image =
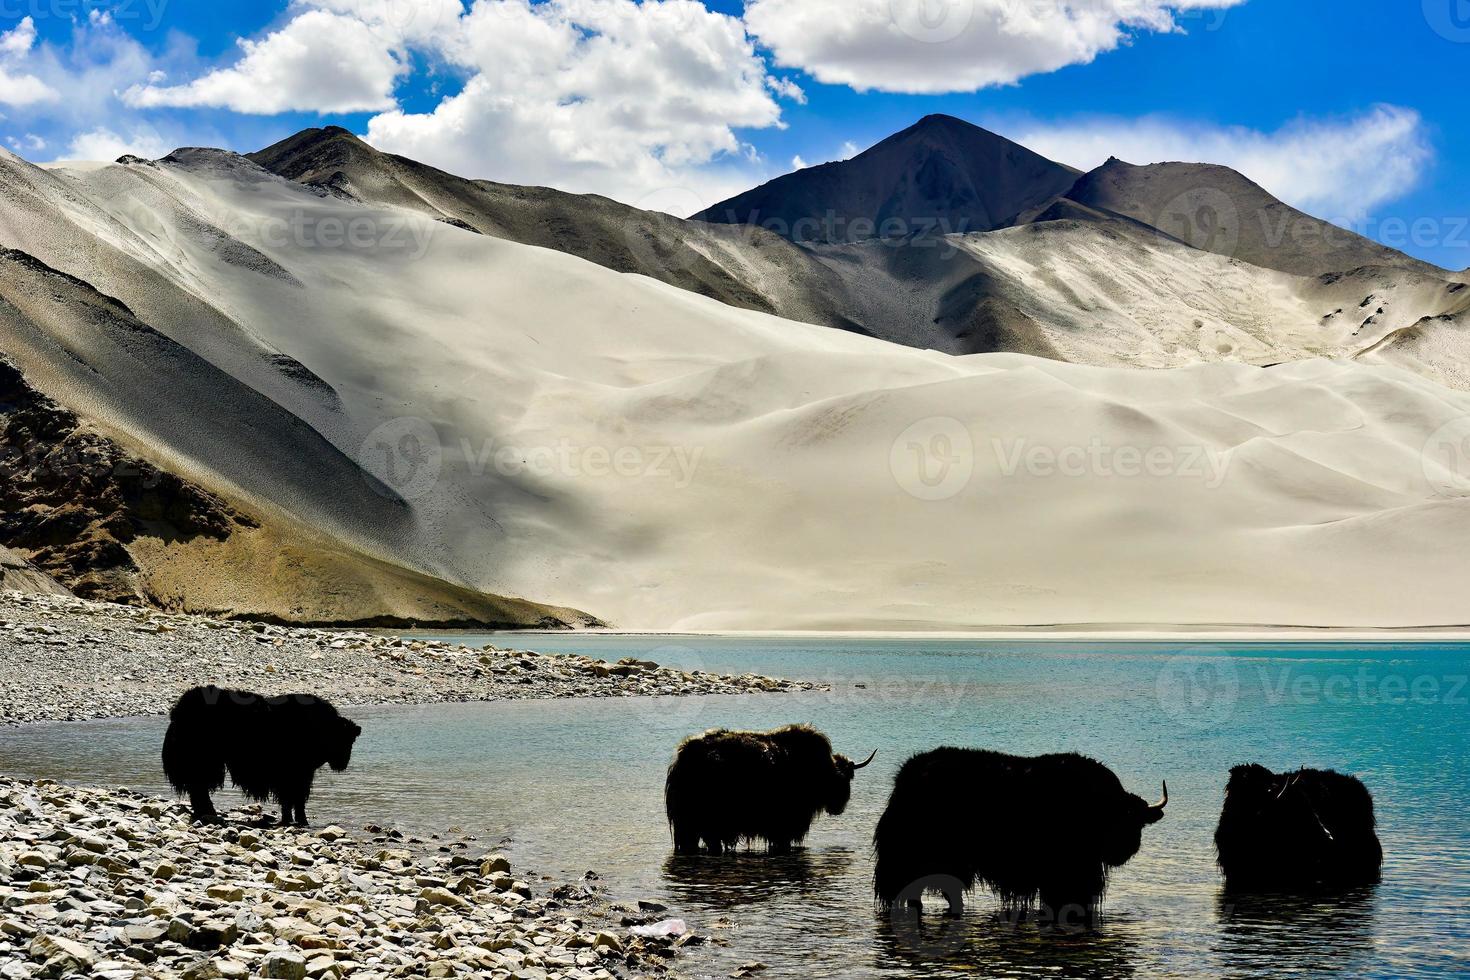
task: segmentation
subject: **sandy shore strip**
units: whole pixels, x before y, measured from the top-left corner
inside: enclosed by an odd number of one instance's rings
[[[336,826],[314,831],[254,826],[260,808],[232,812],[226,826],[193,826],[186,806],[119,790],[80,788],[0,777],[0,975],[9,980],[78,976],[114,980],[268,977],[292,980],[385,980],[392,977],[472,977],[598,980],[665,975],[680,948],[703,941],[654,903],[610,905],[594,877],[560,885],[517,874],[503,856],[480,853],[468,839],[415,848],[389,831],[358,841]],[[637,936],[634,929],[669,935]]]
[[[163,714],[187,688],[210,683],[268,694],[311,692],[343,705],[407,704],[560,698],[784,693],[817,689],[819,685],[760,677],[687,672],[631,659],[612,665],[586,657],[470,647],[443,641],[417,641],[357,631],[292,628],[179,615],[55,596],[0,592],[0,725],[50,721],[71,721]]]

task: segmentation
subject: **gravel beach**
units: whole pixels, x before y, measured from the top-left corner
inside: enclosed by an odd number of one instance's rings
[[[432,848],[385,831],[357,840],[335,826],[313,831],[255,826],[265,814],[258,807],[231,813],[225,826],[193,826],[187,807],[123,790],[86,789],[0,778],[0,976],[8,980],[78,976],[101,980],[246,978],[383,980],[392,977],[465,977],[586,980],[663,975],[679,948],[705,940],[666,918],[660,905],[609,905],[594,878],[559,886],[517,874],[503,857],[476,851],[473,841],[435,842]],[[633,930],[649,928],[663,936],[638,937]]]
[[[0,725],[165,714],[179,695],[192,686],[210,683],[268,694],[311,692],[343,705],[406,704],[559,698],[776,693],[810,690],[816,685],[748,675],[738,677],[686,672],[632,659],[612,665],[584,657],[468,647],[441,641],[424,642],[356,631],[292,628],[162,613],[59,596],[0,592]]]
[[[660,976],[683,946],[703,942],[655,905],[618,906],[607,901],[596,876],[560,884],[513,872],[503,857],[478,853],[470,840],[423,842],[371,826],[359,841],[338,827],[300,831],[270,827],[264,808],[231,812],[224,827],[192,826],[187,806],[128,791],[24,782],[0,774],[0,980],[48,977],[323,980],[466,976],[542,980]],[[313,692],[344,706],[563,698],[771,693],[812,690],[816,685],[759,677],[690,673],[635,659],[610,664],[586,658],[418,641],[358,631],[293,628],[174,615],[53,595],[0,592],[0,726],[164,714],[184,689],[209,683],[270,693]],[[630,930],[646,926],[662,935],[638,937]]]

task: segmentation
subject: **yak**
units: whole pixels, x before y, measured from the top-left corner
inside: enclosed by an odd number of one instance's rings
[[[340,773],[348,767],[360,727],[344,717],[327,701],[305,694],[266,697],[254,693],[207,686],[187,691],[172,709],[162,751],[163,768],[172,787],[181,795],[188,795],[196,822],[220,822],[210,794],[222,788],[227,778],[250,799],[263,803],[274,797],[281,807],[281,825],[307,826],[306,808],[316,771],[325,764]]]
[[[686,739],[678,748],[667,775],[665,790],[666,811],[677,854],[698,854],[702,842],[710,854],[719,854],[743,843],[763,842],[771,853],[786,853],[805,839],[818,813],[841,815],[849,802],[851,783],[857,771],[871,764],[876,752],[860,765],[833,751],[829,738],[808,726],[795,725],[764,733],[717,729]]]
[[[1026,758],[986,750],[945,747],[912,756],[897,773],[889,802],[875,830],[875,896],[886,910],[903,898],[911,912],[922,914],[922,894],[935,889],[945,892],[953,916],[963,911],[963,895],[980,884],[998,894],[1006,910],[1024,917],[1040,901],[1045,919],[1092,922],[1112,870],[1128,862],[1141,847],[1142,828],[1161,820],[1168,802],[1167,782],[1162,801],[1152,804],[1126,791],[1117,776],[1101,763],[1077,754],[1057,754]]]
[[[1353,889],[1380,881],[1383,852],[1377,835],[1373,798],[1359,778],[1334,772],[1305,768],[1281,775],[1255,764],[1232,768],[1215,837],[1218,864],[1231,891],[1307,891]]]

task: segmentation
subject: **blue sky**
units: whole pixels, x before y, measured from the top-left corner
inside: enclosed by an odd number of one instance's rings
[[[342,124],[381,146],[467,175],[603,193],[637,204],[685,213],[792,168],[847,156],[931,112],[949,112],[1020,140],[1064,162],[1087,169],[1112,152],[1133,162],[1194,157],[1236,166],[1286,200],[1448,268],[1470,267],[1470,130],[1464,119],[1470,64],[1470,0],[867,0],[465,0],[275,0],[216,4],[181,0],[0,0],[0,142],[31,160],[160,152],[185,143],[253,150],[310,125]]]

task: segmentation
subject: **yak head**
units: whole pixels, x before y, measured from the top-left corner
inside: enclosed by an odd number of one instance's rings
[[[1142,798],[1123,789],[1121,782],[1117,786],[1118,801],[1110,808],[1111,813],[1103,822],[1103,831],[1101,839],[1103,861],[1110,866],[1120,866],[1133,858],[1141,847],[1143,827],[1156,823],[1163,819],[1169,799],[1167,782],[1163,782],[1163,796],[1157,803],[1149,803]]]
[[[356,739],[361,735],[362,729],[356,724],[345,718],[337,718],[327,736],[327,763],[334,772],[342,772],[348,768]]]
[[[857,770],[868,767],[876,756],[876,750],[862,764],[856,764],[844,755],[839,754],[833,755],[834,771],[822,799],[824,808],[830,815],[840,816],[845,810],[850,798],[851,784]]]

